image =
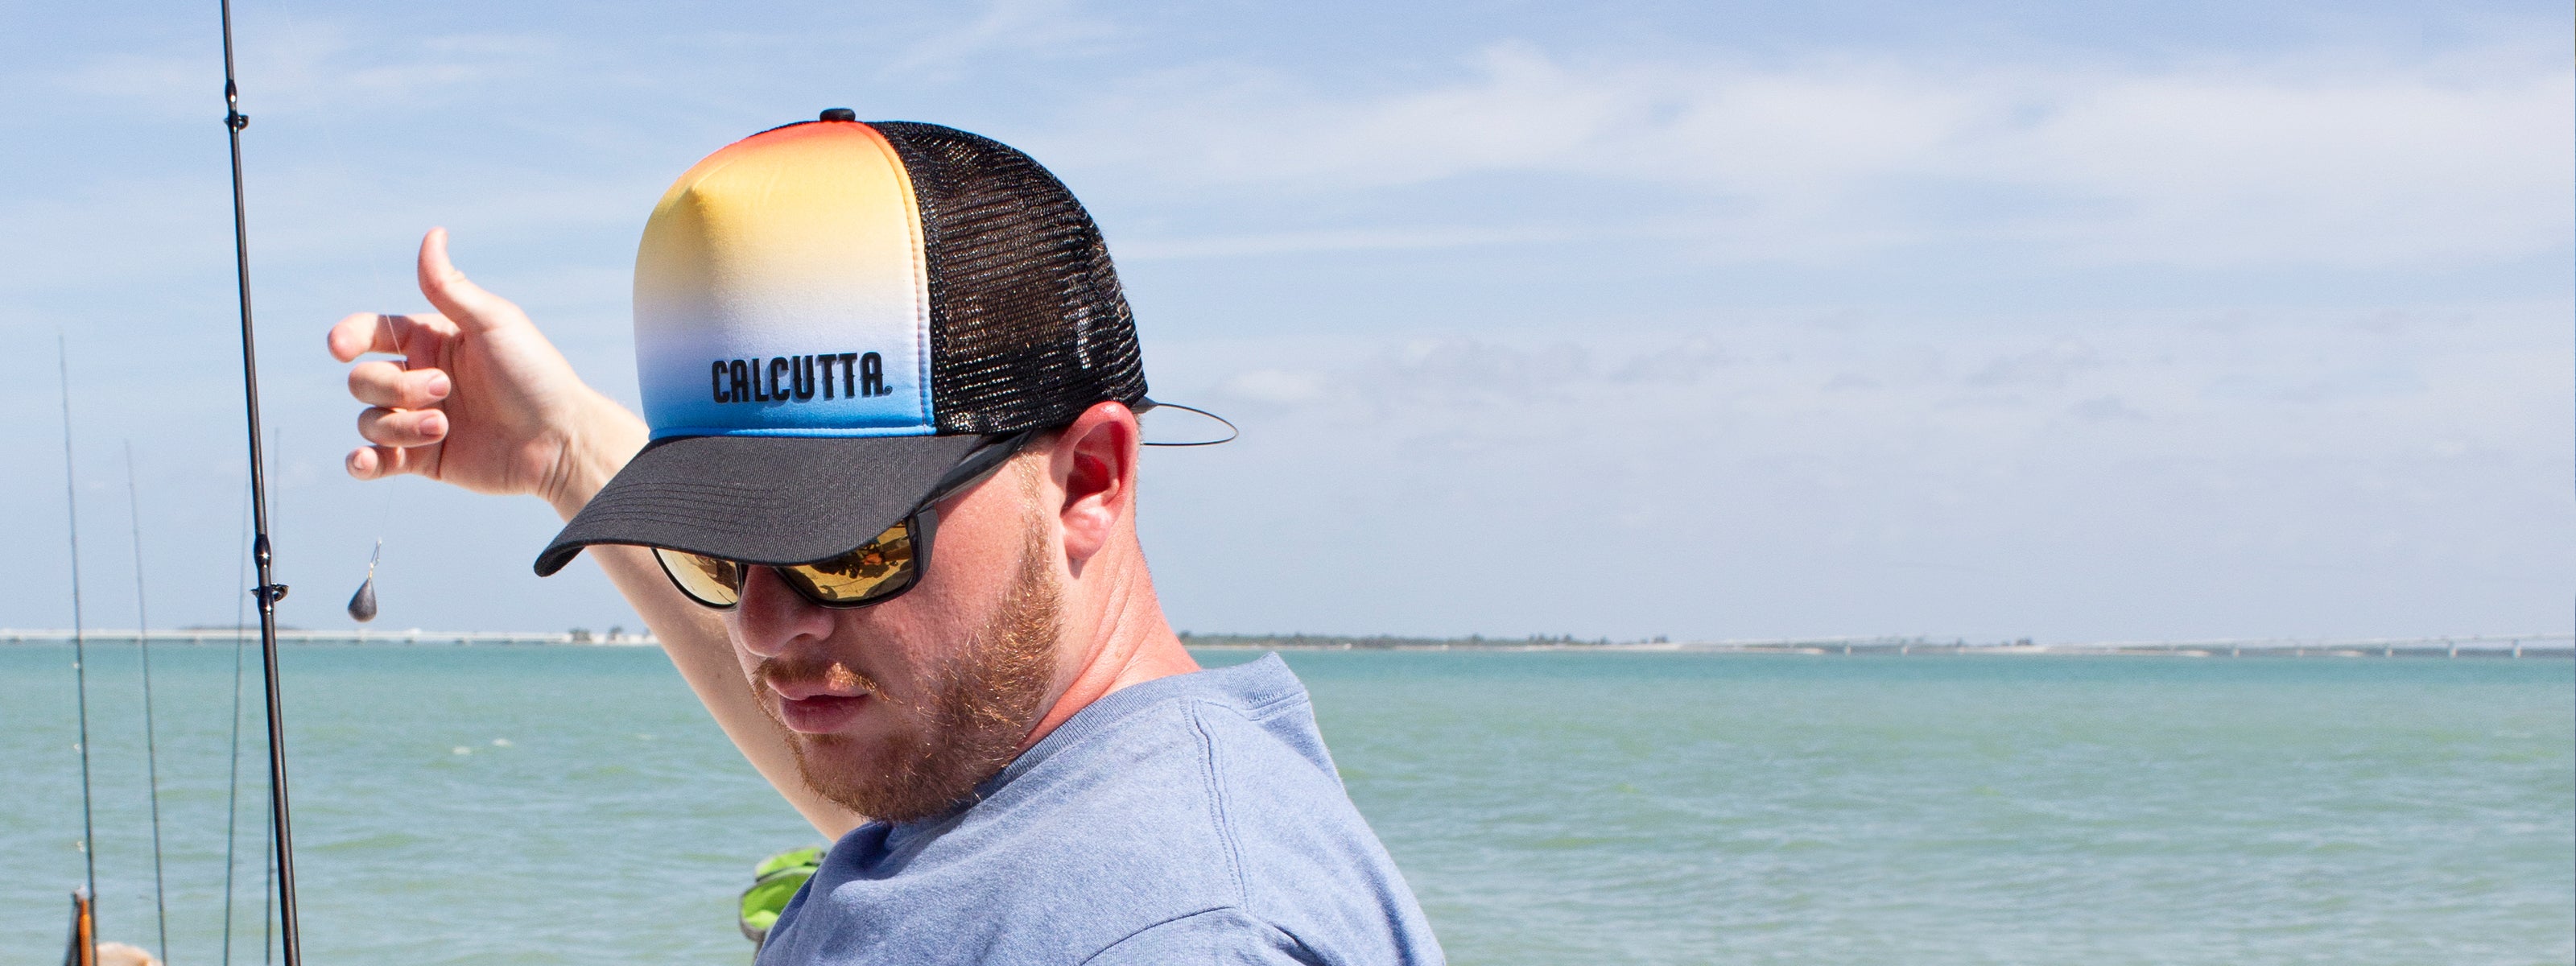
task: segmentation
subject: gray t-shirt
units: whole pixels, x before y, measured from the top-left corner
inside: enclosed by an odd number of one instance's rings
[[[1306,691],[1275,653],[1248,664],[1153,680],[1112,693],[1079,712],[980,788],[975,803],[945,818],[900,825],[869,823],[844,836],[778,920],[758,961],[765,966],[877,963],[1123,964],[1210,963],[1438,964],[1444,957],[1402,875],[1347,797],[1315,725]]]

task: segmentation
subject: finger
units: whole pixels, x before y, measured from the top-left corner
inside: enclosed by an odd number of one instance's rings
[[[344,318],[334,325],[326,337],[329,350],[336,360],[346,362],[368,353],[407,354],[406,348],[420,335],[453,333],[455,326],[440,314],[391,315],[378,313],[356,313]]]
[[[356,313],[343,318],[329,330],[326,340],[330,352],[337,361],[348,362],[365,353],[400,353],[400,336],[391,317],[376,313]]]
[[[372,480],[409,472],[428,474],[434,470],[438,447],[403,448],[378,446],[368,446],[353,450],[344,460],[344,467],[351,477],[362,480]]]
[[[515,307],[508,302],[481,289],[452,264],[447,253],[447,232],[443,227],[432,229],[425,235],[420,252],[417,271],[421,291],[437,309],[463,328],[484,328],[515,313]]]
[[[405,409],[425,409],[446,398],[453,385],[445,372],[434,368],[407,370],[392,362],[372,361],[353,366],[348,377],[349,389],[353,397],[372,406]]]
[[[362,411],[358,418],[358,429],[362,437],[380,446],[403,447],[416,447],[438,442],[446,435],[448,424],[446,415],[440,410],[402,410],[377,407]]]

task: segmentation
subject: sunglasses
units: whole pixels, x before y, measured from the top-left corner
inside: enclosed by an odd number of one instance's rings
[[[664,573],[683,594],[699,605],[718,610],[731,609],[740,602],[743,587],[753,569],[766,566],[789,588],[809,602],[825,608],[858,609],[885,602],[913,588],[928,565],[930,548],[939,518],[934,505],[989,478],[1038,434],[1034,429],[994,438],[968,455],[906,517],[859,547],[828,559],[795,565],[762,565],[662,547],[652,549]]]

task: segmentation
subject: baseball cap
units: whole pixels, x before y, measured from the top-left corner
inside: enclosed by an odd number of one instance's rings
[[[1132,318],[1098,229],[1066,187],[1026,154],[973,133],[917,122],[861,122],[839,107],[814,120],[766,130],[714,152],[682,175],[657,204],[639,244],[634,285],[634,327],[642,404],[652,439],[562,530],[535,561],[539,576],[557,572],[589,544],[655,545],[757,564],[802,564],[850,551],[899,521],[989,436],[1065,425],[1102,400],[1150,408]]]

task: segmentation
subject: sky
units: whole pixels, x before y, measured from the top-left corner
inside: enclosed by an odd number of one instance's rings
[[[409,263],[422,231],[448,226],[460,267],[527,309],[597,387],[633,404],[629,290],[636,239],[655,198],[696,159],[739,137],[828,108],[963,127],[1026,149],[1066,181],[1101,223],[1135,309],[1155,397],[1222,411],[1244,429],[1235,444],[1148,452],[1139,523],[1165,609],[1181,630],[1702,640],[1881,635],[2068,641],[2565,633],[2576,616],[2576,24],[2564,2],[1373,3],[383,4],[245,0],[235,9],[262,378],[284,622],[331,629],[381,537],[380,628],[553,630],[638,625],[594,567],[539,581],[529,565],[558,523],[542,504],[341,474],[356,411],[321,333],[346,312],[419,309]],[[71,623],[57,336],[67,354],[85,621],[133,627],[139,585],[153,626],[231,625],[239,608],[246,485],[216,11],[104,0],[0,7],[0,87],[12,109],[0,223],[0,329],[14,377],[0,382],[0,579],[0,627]]]

